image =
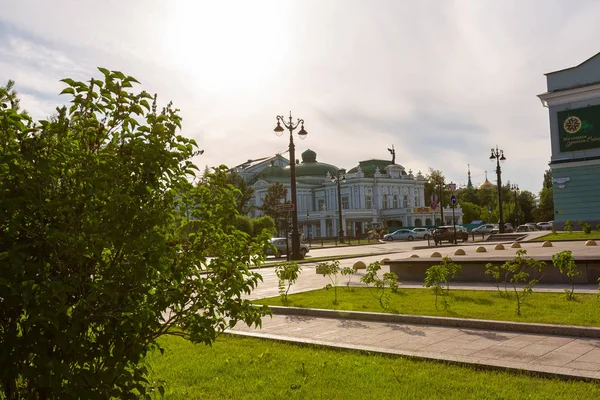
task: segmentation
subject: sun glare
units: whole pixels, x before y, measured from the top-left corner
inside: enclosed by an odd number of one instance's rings
[[[165,31],[165,47],[169,58],[166,62],[192,79],[194,85],[208,91],[230,92],[244,90],[261,89],[271,74],[279,68],[285,59],[289,17],[286,2],[258,1],[221,2],[213,1],[174,3]]]

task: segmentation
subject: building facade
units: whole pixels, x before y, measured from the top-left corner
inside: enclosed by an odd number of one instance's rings
[[[600,220],[600,148],[600,52],[593,57],[574,67],[546,74],[547,80],[547,92],[538,96],[549,111],[551,144],[551,157],[550,166],[552,173],[555,219],[554,226],[561,230],[568,219],[574,223],[581,221],[591,223],[594,227]]]
[[[359,162],[357,166],[346,172],[331,164],[318,162],[316,152],[307,149],[302,155],[302,162],[297,162],[296,168],[297,199],[299,228],[306,238],[330,237],[337,236],[339,231],[338,184],[334,178],[340,177],[340,195],[342,210],[342,228],[346,236],[355,236],[366,233],[370,230],[388,228],[391,232],[399,227],[435,226],[440,221],[440,211],[427,206],[424,193],[425,177],[419,172],[416,176],[402,166],[387,160],[373,159]],[[234,170],[254,187],[253,216],[258,216],[269,186],[274,183],[280,183],[288,189],[288,201],[290,194],[290,178],[289,161],[279,154],[256,162],[243,164]],[[454,210],[457,225],[462,223],[462,210],[458,204]],[[452,221],[452,208],[448,205],[444,210],[444,222]]]

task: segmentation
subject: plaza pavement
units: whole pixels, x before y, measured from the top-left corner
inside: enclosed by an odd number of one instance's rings
[[[491,328],[482,324],[483,328],[478,328],[477,320],[462,320],[471,323],[463,326],[442,326],[432,317],[425,323],[415,323],[400,321],[378,320],[377,313],[360,313],[366,315],[347,317],[302,309],[302,315],[274,313],[272,318],[264,318],[262,328],[257,329],[237,325],[230,333],[301,343],[305,343],[340,348],[423,358],[461,364],[470,364],[479,367],[530,371],[534,373],[565,378],[600,380],[600,328],[588,328],[583,338],[576,327],[563,329],[562,334],[552,334],[552,325],[539,334],[537,324],[524,324],[523,329],[499,322]],[[583,242],[553,242],[553,247],[542,247],[542,243],[521,243],[522,248],[527,250],[529,256],[550,256],[562,250],[569,249],[573,251],[574,256],[600,256],[600,246],[585,246]],[[366,264],[384,258],[404,258],[414,254],[427,258],[434,250],[458,260],[475,254],[475,248],[469,249],[470,245],[460,245],[412,250],[391,255],[377,255],[361,258]],[[291,288],[290,293],[294,293],[321,288],[330,283],[328,279],[316,274],[315,263],[302,265],[303,270],[297,283]],[[250,298],[257,298],[277,296],[277,279],[272,268],[265,268],[260,271],[264,280]],[[497,290],[492,283],[468,283],[452,282],[453,289]],[[535,291],[562,291],[569,285],[553,284],[537,284]],[[577,285],[576,293],[597,293],[598,285]],[[488,257],[501,256],[493,247],[499,242],[475,244],[486,246]],[[400,287],[423,287],[423,282],[400,282]],[[466,250],[467,256],[452,256],[458,246]],[[502,256],[516,254],[517,250],[508,247],[501,251]],[[363,285],[358,281],[365,271],[360,271],[352,280],[354,286]],[[340,260],[342,266],[351,266],[358,259]]]

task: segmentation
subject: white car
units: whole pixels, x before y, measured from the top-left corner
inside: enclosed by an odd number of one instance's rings
[[[424,239],[426,240],[432,237],[431,231],[427,228],[415,228],[411,230],[416,234],[416,238],[420,239]]]
[[[551,222],[540,222],[536,224],[537,229],[540,230],[551,230],[553,226],[553,223]]]

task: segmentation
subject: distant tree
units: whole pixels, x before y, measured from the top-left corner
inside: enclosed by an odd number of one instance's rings
[[[276,234],[276,226],[273,218],[267,215],[264,215],[259,217],[251,219],[252,224],[252,228],[254,236],[257,236],[262,233],[266,230],[269,236]]]
[[[251,201],[254,195],[254,190],[238,173],[234,171],[229,171],[227,178],[227,183],[230,184],[240,192],[236,194],[236,206],[237,210],[241,215],[245,215],[249,214],[252,210],[252,206]]]
[[[478,220],[482,218],[481,217],[483,211],[482,207],[475,204],[468,202],[464,201],[459,203],[460,207],[462,208],[463,214],[463,219],[464,223],[469,223],[474,220]],[[487,209],[485,212],[487,213]]]
[[[277,206],[285,202],[287,194],[287,189],[280,183],[273,183],[268,187],[267,192],[262,205],[259,209],[266,215],[270,216],[274,220],[278,231],[285,229],[287,220],[287,212],[282,212],[277,210]]]
[[[20,111],[20,100],[16,91],[14,88],[15,83],[13,80],[9,80],[5,86],[0,86],[0,105],[4,108],[10,108],[15,111]]]
[[[518,193],[517,200],[519,212],[519,222],[524,223],[534,221],[534,217],[533,214],[536,207],[535,200],[535,195],[529,191],[525,190]]]
[[[551,169],[549,169],[544,172],[543,183],[543,188],[553,189],[552,188],[552,173]]]
[[[553,189],[545,187],[540,191],[540,201],[538,206],[534,214],[535,218],[537,222],[548,221],[554,220],[554,212],[553,193]]]

